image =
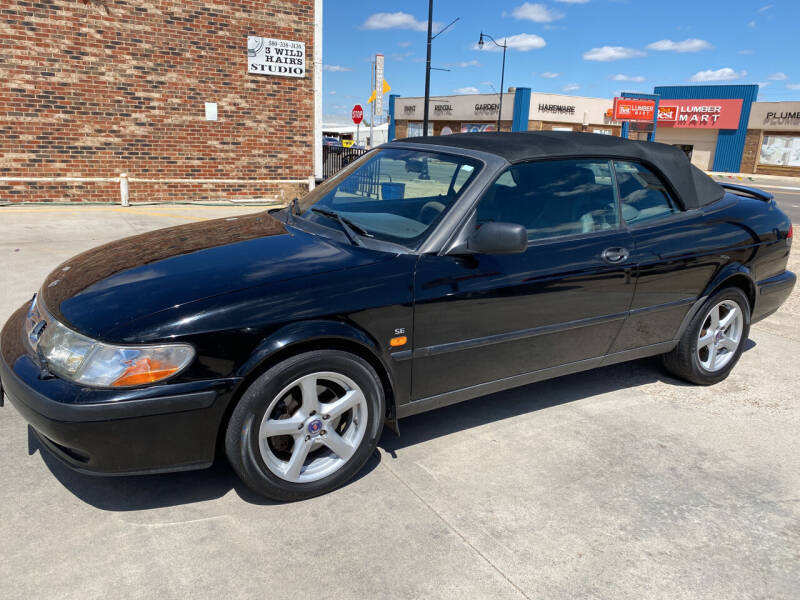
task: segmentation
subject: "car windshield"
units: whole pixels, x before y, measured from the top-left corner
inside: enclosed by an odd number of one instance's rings
[[[363,237],[399,244],[411,249],[416,249],[475,177],[481,164],[478,160],[462,156],[406,149],[382,148],[370,153],[335,177],[317,188],[300,201],[301,216],[329,227],[338,227],[342,219]]]

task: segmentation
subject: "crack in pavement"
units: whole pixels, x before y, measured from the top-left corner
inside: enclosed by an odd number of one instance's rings
[[[483,553],[475,546],[453,525],[429,503],[392,469],[388,466],[387,461],[381,460],[378,467],[383,467],[419,500],[430,511],[437,517],[454,533],[461,539],[463,543],[467,546],[495,571],[523,597],[527,600],[532,599],[495,564]]]

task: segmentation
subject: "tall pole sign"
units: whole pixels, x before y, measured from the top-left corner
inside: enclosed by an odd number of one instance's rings
[[[383,98],[384,76],[384,54],[377,54],[375,64],[375,88],[376,93],[375,108],[376,115],[380,119],[383,113]]]

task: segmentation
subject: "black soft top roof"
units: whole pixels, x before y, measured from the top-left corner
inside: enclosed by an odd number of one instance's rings
[[[447,136],[426,136],[395,140],[401,142],[447,146],[486,152],[500,156],[512,163],[545,158],[565,158],[596,157],[626,159],[649,163],[654,166],[666,176],[685,208],[695,208],[715,202],[724,196],[724,189],[702,171],[690,163],[683,151],[667,144],[629,140],[613,136],[588,133],[547,131],[549,132],[488,132],[455,134]]]

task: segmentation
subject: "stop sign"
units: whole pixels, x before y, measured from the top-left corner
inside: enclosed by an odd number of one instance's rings
[[[363,109],[361,105],[358,104],[353,107],[351,114],[353,122],[357,125],[361,123],[363,119]]]

